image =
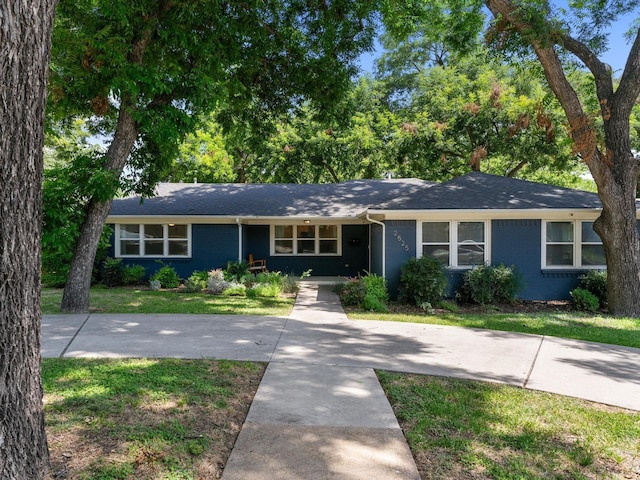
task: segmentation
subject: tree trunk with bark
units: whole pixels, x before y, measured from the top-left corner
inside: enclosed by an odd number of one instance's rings
[[[0,285],[0,479],[44,479],[49,463],[44,421],[40,364],[40,328],[41,322],[40,297],[41,201],[43,159],[44,117],[49,56],[55,1],[8,0],[0,3]]]
[[[68,278],[64,289],[61,307],[62,311],[68,313],[83,313],[89,310],[89,294],[91,283],[93,267],[100,238],[113,200],[98,200],[92,199],[88,206],[85,219],[82,226],[80,236],[76,244]],[[138,129],[135,121],[129,111],[130,101],[126,98],[120,110],[114,138],[107,152],[107,163],[104,167],[117,177],[121,175],[138,135]]]
[[[518,7],[510,0],[486,0],[486,4],[495,17],[507,21],[524,38],[531,44],[541,64],[550,87],[562,106],[567,117],[576,151],[587,165],[597,185],[599,197],[602,203],[602,213],[593,226],[603,242],[607,264],[609,312],[616,316],[640,317],[640,239],[637,220],[636,197],[640,164],[632,153],[630,143],[630,117],[632,108],[640,93],[640,29],[632,47],[621,79],[615,92],[610,67],[599,60],[589,47],[561,31],[556,31],[554,35],[549,35],[549,29],[537,34],[535,27],[522,17]],[[603,122],[604,146],[598,143],[598,128],[586,111],[568,79],[556,50],[559,45],[578,57],[593,74]]]

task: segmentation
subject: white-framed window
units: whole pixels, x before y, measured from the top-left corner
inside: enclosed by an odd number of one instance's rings
[[[117,224],[115,233],[116,237],[115,257],[191,257],[191,225],[185,224]]]
[[[419,242],[422,246],[421,256],[433,256],[445,266],[466,268],[490,263],[489,250],[489,223],[485,221],[423,221],[419,230]]]
[[[336,256],[341,255],[341,225],[322,224],[320,225],[305,224],[297,225],[290,224],[288,225],[272,225],[271,230],[271,255],[318,255]]]
[[[542,225],[542,233],[544,241],[542,243],[542,264],[544,268],[570,268],[593,267],[605,268],[606,264],[602,241],[593,229],[593,221],[544,221]]]

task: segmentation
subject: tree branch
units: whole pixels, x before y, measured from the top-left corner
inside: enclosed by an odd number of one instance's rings
[[[640,93],[640,30],[639,28],[630,52],[620,82],[619,86],[615,94],[615,101],[618,106],[626,117],[628,117]]]
[[[600,100],[605,99],[609,99],[613,94],[612,70],[610,66],[599,60],[593,52],[583,43],[568,35],[561,36],[564,47],[579,58],[593,74],[595,79],[598,97]]]
[[[543,68],[548,83],[565,112],[571,128],[572,137],[585,162],[592,168],[602,168],[593,161],[602,158],[601,153],[597,147],[596,136],[592,121],[584,111],[581,101],[566,77],[563,66],[559,57],[553,46],[553,40],[546,38],[544,42],[528,33],[534,30],[534,27],[524,20],[519,13],[518,7],[509,0],[485,0],[486,5],[496,18],[504,18],[521,34],[525,35],[533,48]]]

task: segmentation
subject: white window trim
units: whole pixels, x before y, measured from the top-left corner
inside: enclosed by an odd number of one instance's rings
[[[598,243],[582,241],[582,223],[587,222],[591,223],[595,220],[586,220],[582,219],[576,220],[565,220],[555,219],[553,220],[543,220],[541,234],[541,264],[543,269],[556,270],[578,269],[597,270],[606,269],[606,265],[582,265],[582,247],[583,243],[590,245],[597,245]],[[547,223],[571,223],[573,227],[573,258],[574,260],[572,265],[547,265],[546,260],[547,240],[546,242]]]
[[[169,224],[167,223],[150,223],[132,224],[126,224],[129,225],[138,225],[139,229],[139,235],[138,240],[140,243],[140,253],[136,255],[121,253],[121,245],[120,230],[120,226],[125,224],[116,224],[114,233],[115,243],[114,253],[116,258],[192,258],[192,224],[182,224],[187,226],[187,255],[169,255],[169,243],[170,241],[168,232]],[[163,255],[145,255],[144,251],[145,247],[144,229],[145,225],[163,225]],[[180,239],[171,239],[174,240],[182,240]]]
[[[417,229],[417,258],[421,258],[423,254],[422,223],[448,223],[450,235],[449,242],[449,265],[445,265],[445,268],[458,269],[471,269],[475,266],[469,265],[458,265],[458,224],[470,222],[475,223],[484,223],[484,264],[487,265],[491,263],[491,222],[488,220],[466,219],[451,220],[429,219],[418,220]]]
[[[342,256],[342,224],[328,223],[324,223],[311,223],[310,225],[317,227],[322,226],[333,226],[337,227],[337,238],[333,239],[322,239],[325,240],[335,240],[337,243],[337,253],[319,253],[320,243],[319,228],[315,228],[314,247],[315,253],[297,253],[297,241],[299,238],[295,236],[296,228],[298,226],[306,226],[310,224],[302,223],[279,223],[270,225],[270,256],[287,257],[337,257]],[[276,226],[292,226],[294,229],[294,235],[291,239],[293,243],[293,253],[277,253],[275,247],[275,232]]]

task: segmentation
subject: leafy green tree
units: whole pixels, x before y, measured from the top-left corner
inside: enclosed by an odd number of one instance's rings
[[[166,180],[175,182],[225,183],[234,181],[234,158],[227,150],[221,127],[212,119],[208,119],[203,125],[194,132],[187,135],[185,139],[178,147],[178,156],[172,163],[168,170]]]
[[[333,115],[327,117],[312,106],[308,106],[277,122],[273,133],[259,148],[252,170],[252,179],[259,178],[263,181],[284,182],[330,183],[359,178],[378,178],[388,172],[388,163],[386,159],[385,137],[393,121],[391,113],[376,100],[375,84],[371,79],[362,78],[336,107]]]
[[[602,213],[594,224],[594,229],[602,239],[607,262],[609,310],[615,315],[640,317],[640,240],[637,227],[636,198],[640,166],[631,149],[630,132],[630,118],[640,91],[640,29],[635,28],[632,35],[634,39],[626,64],[616,88],[611,68],[597,57],[606,47],[606,32],[616,18],[624,16],[630,19],[638,18],[640,7],[637,1],[593,1],[575,2],[568,14],[545,3],[533,2],[515,3],[509,0],[486,0],[486,4],[495,18],[492,28],[496,42],[508,46],[512,42],[526,45],[539,61],[550,87],[559,101],[566,115],[575,149],[589,169],[594,179],[603,207]],[[564,55],[577,59],[591,72],[598,105],[596,109],[581,97],[564,59]]]
[[[473,169],[506,176],[514,176],[564,185],[576,183],[565,172],[585,172],[571,150],[559,106],[544,84],[531,74],[531,69],[515,68],[493,60],[481,49],[473,55],[456,58],[456,62],[444,67],[428,67],[414,79],[415,84],[397,113],[405,119],[402,133],[395,138],[397,165],[402,176],[412,175],[432,179],[447,179]]]
[[[44,174],[43,193],[42,271],[42,284],[50,286],[61,287],[65,285],[71,262],[74,248],[80,233],[80,229],[85,218],[87,204],[91,198],[108,197],[114,190],[114,177],[106,174],[102,167],[103,157],[98,146],[87,143],[86,133],[74,129],[73,133],[49,135]],[[99,246],[104,250],[108,244],[111,229],[104,227]]]
[[[53,42],[51,89],[51,108],[62,118],[93,115],[93,129],[107,138],[108,144],[103,169],[115,178],[120,177],[126,164],[130,173],[127,186],[149,194],[158,178],[163,178],[185,135],[197,127],[198,119],[221,103],[238,115],[249,105],[256,105],[262,110],[285,110],[310,98],[323,105],[331,105],[349,85],[348,80],[355,70],[352,63],[362,51],[370,46],[375,25],[374,12],[379,2],[359,1],[256,0],[223,3],[200,0],[155,1],[147,0],[132,3],[124,0],[61,0],[58,10]],[[111,204],[110,200],[95,198],[88,203],[87,215],[76,246],[62,302],[63,311],[87,311],[92,265],[102,228]]]

